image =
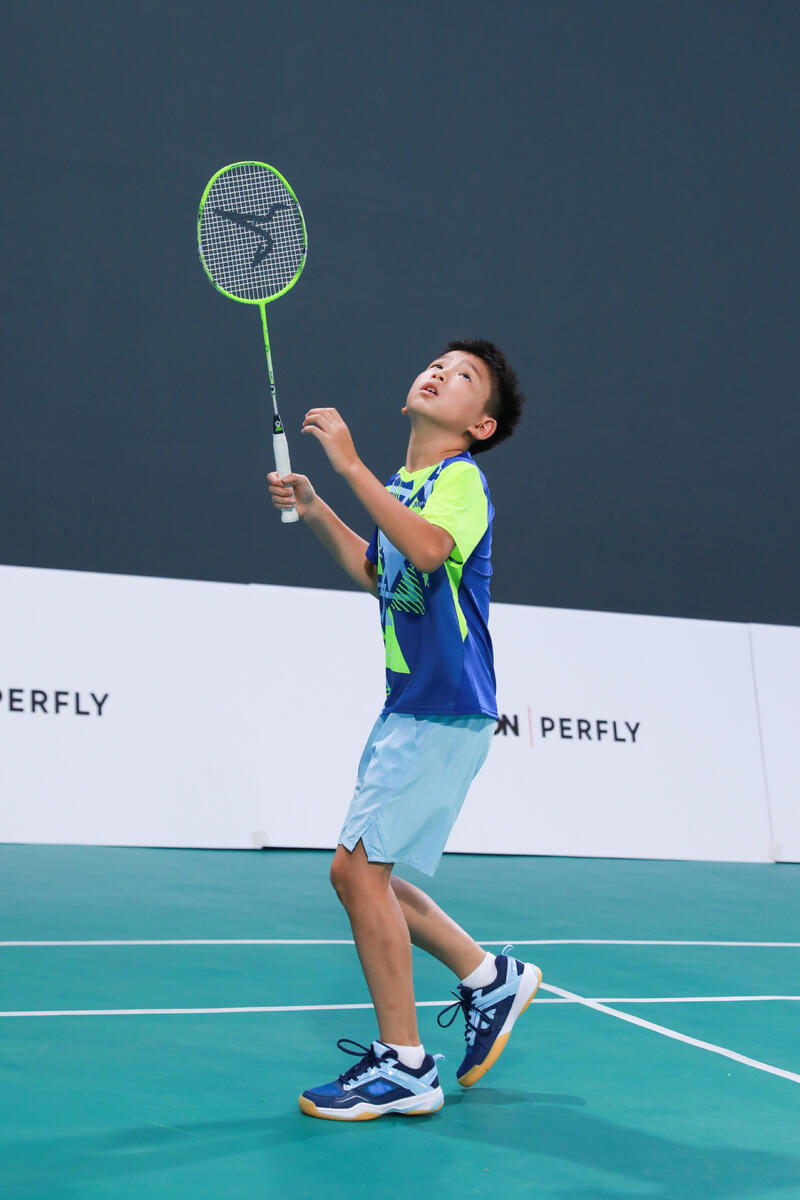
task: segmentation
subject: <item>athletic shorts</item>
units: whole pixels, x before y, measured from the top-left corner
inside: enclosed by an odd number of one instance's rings
[[[470,785],[487,756],[497,721],[487,716],[421,716],[391,713],[377,717],[362,754],[354,793],[338,842],[352,851],[360,838],[370,862],[403,862],[429,876],[435,873],[448,837],[460,811]]]

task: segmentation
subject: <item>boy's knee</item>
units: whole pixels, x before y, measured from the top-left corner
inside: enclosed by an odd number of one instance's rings
[[[369,863],[361,842],[350,853],[340,844],[337,849],[332,862],[329,875],[330,881],[341,902],[346,906],[357,896],[378,894],[385,890],[387,881],[383,864],[378,865]]]
[[[337,851],[332,861],[329,874],[330,883],[341,900],[342,890],[344,886],[346,874],[346,869],[340,859]]]
[[[354,885],[356,873],[352,853],[347,851],[343,846],[339,844],[332,861],[329,876],[331,884],[343,904],[352,891]]]

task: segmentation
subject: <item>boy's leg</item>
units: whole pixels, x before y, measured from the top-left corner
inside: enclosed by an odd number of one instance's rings
[[[331,882],[347,912],[364,974],[375,1008],[381,1041],[396,1045],[416,1046],[420,1043],[414,997],[411,948],[409,929],[403,911],[391,885],[392,863],[370,863],[360,839],[351,852],[340,844],[335,853],[330,874]]]
[[[408,928],[411,942],[432,955],[452,970],[459,979],[467,978],[484,960],[487,952],[479,946],[465,930],[459,926],[422,890],[408,881],[392,876],[391,887],[399,903]]]
[[[531,1003],[541,982],[541,970],[533,964],[524,963],[506,956],[509,946],[498,957],[486,952],[420,889],[405,880],[392,877],[391,882],[407,923],[412,943],[432,954],[451,969],[463,982],[459,982],[460,1003],[466,1014],[466,1055],[457,1072],[458,1083],[469,1088],[488,1071],[502,1052],[515,1022]]]

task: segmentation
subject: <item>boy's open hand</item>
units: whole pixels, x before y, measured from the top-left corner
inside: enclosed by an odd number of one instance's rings
[[[289,510],[294,503],[299,517],[304,517],[316,498],[316,494],[307,477],[301,474],[293,473],[281,478],[277,471],[273,471],[267,477],[273,504],[276,508]]]
[[[322,445],[332,466],[337,473],[344,474],[359,461],[349,429],[335,408],[315,408],[308,411],[303,422],[302,432],[312,434]]]

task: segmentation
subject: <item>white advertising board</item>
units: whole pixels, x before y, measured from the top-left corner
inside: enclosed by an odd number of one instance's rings
[[[255,828],[260,781],[257,777],[257,676],[251,666],[256,647],[247,624],[244,586],[5,567],[0,572],[0,834],[2,841],[210,847],[253,844],[238,833]]]
[[[492,615],[501,723],[486,765],[474,784],[447,848],[461,851],[477,845],[492,852],[756,861],[768,860],[769,833],[747,631],[744,625],[659,617],[495,605]]]
[[[376,599],[365,593],[253,585],[247,590],[251,624],[260,631],[260,649],[255,663],[260,677],[259,718],[261,728],[259,752],[262,784],[260,806],[259,845],[334,848],[355,783],[359,758],[368,734],[385,699],[383,647]]]
[[[301,846],[333,848],[349,802],[361,749],[383,701],[382,647],[376,603],[369,595],[326,590],[218,584],[0,567],[0,841],[204,847]],[[488,761],[474,784],[447,848],[459,851],[766,861],[777,837],[770,830],[748,630],[745,625],[502,605],[492,611],[501,721]],[[787,684],[773,686],[764,674],[764,689],[776,698],[772,755],[776,780],[796,779],[780,746],[793,735],[781,707]]]
[[[763,746],[764,759],[773,839],[772,855],[777,861],[800,862],[800,627],[752,625],[750,631]]]

